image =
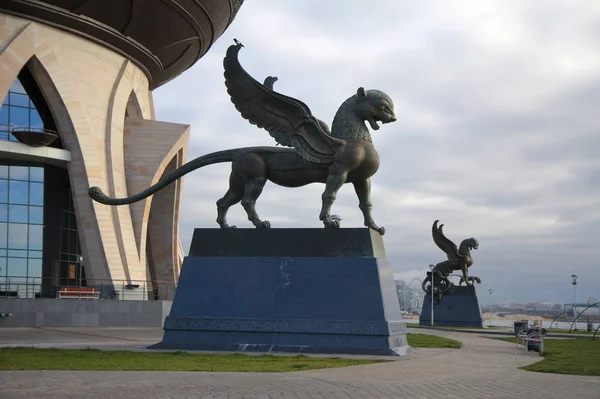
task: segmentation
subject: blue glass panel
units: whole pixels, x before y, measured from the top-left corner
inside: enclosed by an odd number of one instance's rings
[[[30,127],[33,128],[38,128],[40,129],[44,127],[43,122],[36,109],[31,109],[30,112]]]
[[[7,260],[7,275],[11,277],[26,277],[27,273],[27,259],[23,258],[10,258],[10,256]],[[12,278],[9,280],[12,282],[17,282]]]
[[[44,180],[44,168],[42,167],[30,167],[30,181],[37,182],[43,182]]]
[[[6,165],[0,165],[0,178],[8,178],[8,166]]]
[[[6,267],[7,261],[5,257],[0,257],[0,276],[6,276],[7,267],[6,269]],[[5,282],[4,278],[3,280],[0,280],[0,284],[6,283]]]
[[[22,224],[8,223],[8,248],[13,249],[27,249],[28,237],[28,224]]]
[[[8,202],[8,180],[6,180],[0,179],[0,203],[2,202],[4,203]],[[1,167],[0,170],[1,172]]]
[[[24,204],[24,205],[28,204],[29,196],[29,183],[21,181],[12,181],[12,179],[9,183],[9,202],[13,204]]]
[[[28,206],[22,205],[12,205],[12,203],[9,207],[9,222],[26,223],[28,222],[28,215],[29,211]]]
[[[1,223],[0,221],[0,248],[7,248],[7,223]]]
[[[9,91],[22,94],[26,94],[26,92],[19,79],[15,79]]]
[[[11,180],[29,180],[29,167],[25,166],[10,166],[9,169],[9,176]]]
[[[8,106],[1,106],[0,109],[0,126],[0,130],[5,131],[6,131],[9,123],[9,117]]]
[[[43,207],[34,206],[30,206],[29,209],[29,223],[32,224],[43,224]]]
[[[30,279],[33,278],[41,278],[42,274],[42,259],[29,259],[28,262],[28,276]]]
[[[8,257],[21,258],[27,258],[28,252],[25,250],[14,250],[10,249],[12,250],[8,250]]]
[[[7,253],[7,250],[5,249],[0,249],[0,257],[6,257]]]
[[[14,106],[25,107],[29,108],[30,104],[30,100],[28,96],[25,94],[18,93],[14,92],[9,92],[9,97],[10,107]]]
[[[9,111],[10,119],[10,124],[14,127],[29,127],[29,108],[25,108],[15,107],[11,106]]]
[[[8,220],[8,205],[3,203],[0,203],[0,222],[7,222]]]
[[[42,183],[30,183],[30,204],[33,205],[43,205],[44,189],[44,184]]]
[[[29,249],[36,250],[43,250],[43,225],[29,225]]]
[[[41,251],[29,251],[29,258],[31,258],[42,259],[43,255],[43,252]]]

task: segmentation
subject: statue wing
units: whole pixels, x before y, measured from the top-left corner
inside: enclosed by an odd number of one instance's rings
[[[303,158],[310,162],[319,163],[332,163],[336,147],[343,144],[342,140],[330,136],[324,129],[320,121],[313,116],[308,106],[299,100],[283,95],[272,90],[273,79],[266,80],[267,86],[260,83],[250,76],[239,63],[238,56],[242,44],[236,41],[236,44],[229,47],[223,62],[224,66],[225,83],[232,102],[244,118],[257,127],[266,129],[279,145],[294,147]]]
[[[459,254],[458,250],[457,245],[445,236],[443,232],[443,224],[438,226],[439,220],[436,220],[432,227],[432,233],[433,239],[437,246],[443,251],[447,254],[448,259],[451,263],[458,264],[463,263],[463,257]]]

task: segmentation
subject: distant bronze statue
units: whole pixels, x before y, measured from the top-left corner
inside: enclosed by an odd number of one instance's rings
[[[479,277],[468,276],[468,269],[473,263],[473,259],[471,254],[471,250],[478,250],[478,241],[474,238],[469,238],[462,241],[459,247],[446,237],[443,232],[443,224],[438,226],[438,219],[433,223],[432,230],[433,240],[440,249],[446,253],[449,260],[436,264],[432,271],[423,282],[422,289],[427,293],[431,293],[432,285],[434,294],[439,301],[443,293],[449,290],[451,283],[447,278],[455,271],[461,271],[462,275],[459,284],[460,286],[464,281],[466,285],[472,286],[474,282],[481,283]]]
[[[217,223],[223,228],[236,227],[227,225],[226,215],[229,208],[240,201],[246,212],[249,220],[258,228],[269,228],[271,223],[260,219],[255,209],[255,203],[267,181],[286,187],[298,187],[317,182],[326,184],[322,197],[322,207],[319,217],[325,227],[334,228],[339,227],[339,221],[331,218],[330,211],[339,189],[346,183],[353,184],[364,218],[364,225],[384,235],[385,229],[376,225],[371,214],[370,179],[379,168],[379,156],[373,145],[366,121],[374,131],[380,128],[377,122],[388,123],[396,121],[393,103],[389,96],[378,90],[366,90],[361,87],[339,107],[330,130],[326,123],[314,117],[307,105],[298,100],[273,91],[273,84],[278,78],[269,76],[262,85],[249,75],[239,64],[238,54],[242,46],[236,39],[235,44],[229,47],[224,62],[225,85],[235,107],[250,123],[266,130],[281,146],[294,148],[270,147],[251,147],[226,150],[204,155],[189,162],[170,173],[153,186],[127,198],[111,198],[105,195],[99,187],[90,187],[89,194],[92,199],[106,205],[121,205],[137,202],[157,192],[193,170],[216,163],[232,162],[232,169],[229,180],[229,188],[224,197],[217,201]]]

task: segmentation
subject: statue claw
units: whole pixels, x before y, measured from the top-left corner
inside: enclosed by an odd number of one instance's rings
[[[252,223],[254,224],[256,228],[271,228],[271,225],[269,221],[265,221],[257,220],[256,221]]]
[[[333,220],[329,217],[327,217],[323,219],[324,227],[327,228],[340,228],[341,225],[339,220]]]
[[[367,227],[368,227],[373,230],[377,231],[380,235],[384,235],[385,233],[385,228],[383,227],[379,227],[373,222],[369,223],[368,222]]]

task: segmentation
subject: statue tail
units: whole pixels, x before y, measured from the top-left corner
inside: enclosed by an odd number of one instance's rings
[[[200,168],[213,164],[233,161],[236,156],[245,151],[249,150],[249,148],[234,149],[221,151],[205,155],[197,158],[187,163],[166,175],[159,182],[137,194],[124,198],[112,198],[108,196],[97,186],[91,187],[88,191],[88,195],[95,201],[107,205],[122,205],[134,203],[146,198],[154,194],[188,173]]]

